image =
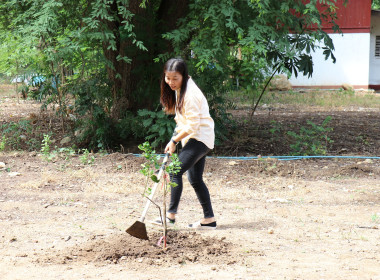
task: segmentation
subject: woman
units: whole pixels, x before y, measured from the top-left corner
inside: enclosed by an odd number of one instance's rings
[[[181,163],[181,169],[177,174],[171,175],[172,181],[178,185],[171,189],[171,199],[167,216],[169,224],[174,224],[183,188],[182,175],[187,171],[188,175],[188,179],[195,191],[199,201],[203,209],[204,217],[199,221],[189,225],[190,228],[201,229],[216,229],[216,223],[211,203],[209,191],[202,178],[205,165],[206,155],[214,146],[214,122],[209,113],[209,108],[206,98],[188,74],[188,70],[185,62],[181,59],[170,59],[164,66],[161,84],[161,103],[166,113],[171,114],[175,114],[175,120],[177,125],[172,138],[165,148],[165,153],[169,152],[171,155],[175,150],[176,146],[180,141],[183,148],[179,155],[179,160]],[[160,224],[160,220],[154,222]]]

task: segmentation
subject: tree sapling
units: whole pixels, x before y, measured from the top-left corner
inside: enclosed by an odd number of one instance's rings
[[[159,163],[160,155],[156,154],[155,150],[153,150],[149,142],[145,142],[139,145],[139,149],[143,151],[143,156],[147,161],[141,165],[143,167],[140,171],[146,178],[144,191],[142,194],[143,196],[148,198],[152,190],[149,186],[149,182],[150,180],[156,183],[160,181],[156,176],[155,171],[160,167]],[[164,243],[163,247],[166,248],[167,225],[166,220],[166,197],[172,187],[175,187],[177,184],[171,181],[172,178],[168,175],[178,173],[180,169],[180,164],[177,154],[173,153],[171,156],[171,162],[165,166],[163,175],[162,177],[164,178],[162,183],[163,187],[163,211],[161,211],[161,207],[154,202],[150,201],[159,208],[160,212],[160,216],[162,221],[163,227],[163,235],[162,239]],[[161,213],[163,214],[161,217]]]

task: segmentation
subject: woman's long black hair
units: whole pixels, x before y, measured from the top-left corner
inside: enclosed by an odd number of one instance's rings
[[[186,93],[187,83],[189,78],[188,73],[188,69],[186,64],[183,59],[177,58],[172,58],[167,61],[164,66],[162,75],[161,84],[161,94],[160,101],[163,107],[164,107],[164,111],[168,114],[174,114],[176,105],[179,112],[182,113],[183,104],[184,102],[184,98]],[[176,103],[175,91],[171,89],[169,85],[165,81],[165,72],[179,72],[182,76],[182,83],[180,91],[179,99]]]

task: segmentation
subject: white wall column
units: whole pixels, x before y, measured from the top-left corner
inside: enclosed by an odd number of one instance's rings
[[[349,84],[357,88],[368,88],[369,81],[370,33],[348,33],[343,35],[335,34],[329,34],[333,41],[335,49],[334,54],[337,60],[334,65],[330,59],[326,61],[323,54],[323,49],[316,49],[316,53],[312,54],[314,65],[314,71],[312,77],[309,79],[301,74],[296,79],[293,75],[290,80],[291,84],[296,87],[337,88],[341,87],[343,83]]]
[[[370,48],[370,65],[369,70],[370,68],[369,77],[369,84],[373,87],[377,89],[380,89],[380,56],[375,57],[376,37],[376,36],[380,36],[380,12],[378,11],[372,11],[371,22]]]

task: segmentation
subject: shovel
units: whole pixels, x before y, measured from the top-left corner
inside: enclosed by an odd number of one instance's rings
[[[146,229],[145,222],[144,224],[145,217],[150,206],[151,202],[162,175],[164,172],[165,167],[169,158],[170,153],[166,153],[162,164],[159,170],[157,177],[158,182],[155,183],[153,187],[149,196],[147,197],[148,199],[142,214],[139,220],[138,220],[131,226],[125,231],[134,237],[145,240],[149,240]]]

